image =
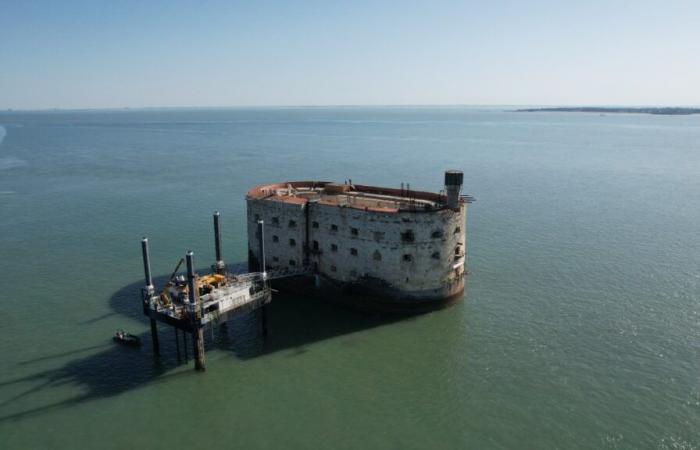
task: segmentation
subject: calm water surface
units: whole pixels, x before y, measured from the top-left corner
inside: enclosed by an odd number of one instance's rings
[[[2,334],[0,341],[0,449],[55,448],[429,448],[699,448],[700,436],[700,116],[675,116],[510,113],[497,109],[457,108],[313,108],[100,112],[0,113],[0,270]],[[185,250],[192,249],[201,268],[213,262],[211,211],[222,211],[225,259],[235,263],[246,260],[244,192],[253,184],[292,179],[352,180],[359,183],[396,186],[406,181],[415,189],[440,190],[444,168],[465,171],[465,191],[477,197],[468,214],[469,277],[463,302],[444,310],[403,320],[362,315],[307,298],[276,295],[271,307],[269,340],[261,340],[257,315],[245,316],[207,334],[207,373],[176,365],[172,329],[160,328],[163,358],[152,360],[147,325],[140,315],[139,292],[142,276],[139,241],[143,234],[151,238],[154,273],[166,277]],[[119,327],[143,335],[146,344],[140,351],[113,346],[110,335]]]

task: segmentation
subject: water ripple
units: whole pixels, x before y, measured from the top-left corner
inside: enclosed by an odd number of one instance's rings
[[[28,165],[27,161],[14,157],[5,157],[0,159],[0,170],[7,170]]]

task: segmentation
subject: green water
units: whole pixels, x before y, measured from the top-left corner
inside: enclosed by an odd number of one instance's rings
[[[533,114],[474,108],[312,108],[167,111],[0,113],[0,319],[0,449],[71,448],[529,448],[698,448],[700,435],[700,116]],[[139,290],[142,280],[139,239],[146,234],[151,240],[154,273],[165,277],[188,248],[201,268],[213,263],[211,211],[222,212],[225,260],[238,263],[246,260],[244,192],[253,184],[291,179],[322,179],[395,186],[408,181],[413,189],[440,190],[443,169],[464,169],[465,191],[478,199],[468,212],[469,277],[464,301],[447,309],[411,318],[374,317],[347,311],[307,298],[276,295],[269,311],[269,339],[261,338],[259,317],[251,313],[207,334],[207,373],[176,363],[172,329],[161,327],[162,358],[152,359],[147,325],[140,313]],[[113,346],[110,335],[119,327],[144,336],[141,351]]]

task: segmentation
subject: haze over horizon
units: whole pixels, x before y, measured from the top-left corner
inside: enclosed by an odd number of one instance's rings
[[[353,2],[352,6],[319,2],[279,3],[210,2],[204,5],[186,1],[122,2],[40,1],[4,4],[0,18],[0,109],[77,109],[175,107],[441,105],[574,105],[685,106],[700,105],[700,58],[700,3],[685,0],[636,2],[592,0],[584,5],[541,0],[525,3],[512,1],[478,2]]]

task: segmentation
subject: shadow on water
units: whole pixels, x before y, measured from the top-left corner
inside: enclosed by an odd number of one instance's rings
[[[106,348],[110,346],[109,344],[101,344],[97,345],[85,347],[68,351],[57,353],[19,362],[18,365],[28,365],[45,361],[53,359],[57,359],[72,355],[86,352],[102,348]],[[1,385],[4,383],[0,383],[0,387]]]
[[[178,363],[174,328],[159,323],[160,357],[153,358],[150,330],[139,335],[143,344],[141,348],[124,347],[111,342],[111,330],[105,330],[105,343],[46,356],[17,363],[24,366],[94,351],[100,348],[104,350],[71,360],[60,367],[9,380],[0,380],[0,387],[18,387],[26,383],[33,386],[0,401],[0,422],[22,418],[100,398],[112,396],[143,386],[153,381],[182,376],[194,376],[191,341],[188,334],[187,349],[190,364],[184,366],[184,348],[180,339],[180,349],[183,359]],[[306,353],[310,344],[338,336],[345,335],[407,319],[415,316],[387,316],[364,313],[342,308],[322,300],[300,296],[275,293],[271,304],[267,305],[268,335],[263,337],[261,311],[253,311],[234,318],[226,323],[205,329],[205,347],[208,352],[217,349],[243,361],[280,351],[289,351],[291,356]],[[141,280],[120,288],[108,301],[113,311],[84,323],[93,323],[114,314],[148,323],[140,307]],[[19,400],[43,390],[63,385],[79,386],[85,394],[21,411],[2,411],[9,409]],[[165,277],[155,279],[156,286],[163,286]],[[180,366],[182,370],[174,370]]]

